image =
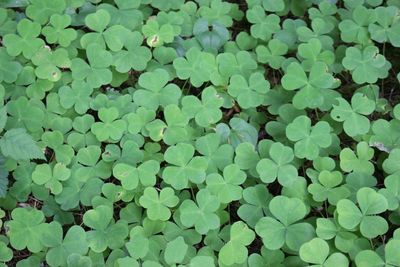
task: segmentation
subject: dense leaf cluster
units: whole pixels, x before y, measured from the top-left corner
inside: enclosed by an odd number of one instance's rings
[[[400,0],[192,0],[0,0],[0,219],[0,265],[23,267],[47,266],[56,267],[160,267],[164,266],[197,267],[270,267],[286,266],[363,267],[400,266],[400,103],[398,73],[400,69]]]

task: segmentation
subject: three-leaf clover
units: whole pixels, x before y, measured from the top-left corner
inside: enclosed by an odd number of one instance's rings
[[[31,21],[27,19],[22,19],[17,25],[17,29],[18,35],[13,33],[14,34],[8,34],[4,36],[3,43],[6,48],[9,55],[13,56],[17,56],[22,53],[25,58],[30,59],[36,52],[40,48],[44,46],[44,41],[38,37],[41,31],[41,27],[39,23]]]
[[[350,193],[349,189],[345,186],[340,186],[343,180],[343,177],[341,173],[337,171],[332,171],[324,170],[319,173],[318,178],[318,182],[311,183],[308,187],[308,191],[312,194],[313,200],[321,202],[327,200],[331,205],[336,205],[339,200],[348,197]]]
[[[86,80],[89,85],[93,88],[97,88],[103,85],[108,84],[112,81],[112,71],[108,68],[112,62],[112,55],[98,44],[94,43],[86,46],[86,51],[87,57],[89,64],[81,58],[74,58],[71,62],[71,69],[73,78],[77,80]]]
[[[176,71],[178,77],[183,80],[190,79],[190,83],[195,87],[199,87],[205,82],[209,81],[212,75],[216,70],[216,61],[214,55],[209,53],[200,51],[197,47],[192,47],[186,52],[185,56],[186,58],[179,57],[174,60],[173,65]]]
[[[305,243],[300,247],[299,254],[300,258],[304,261],[308,263],[315,264],[312,266],[331,267],[346,267],[350,264],[347,258],[344,254],[337,252],[329,255],[329,247],[328,243],[324,240],[320,238],[315,238]]]
[[[320,148],[326,148],[330,146],[332,141],[331,132],[331,127],[328,123],[324,121],[320,121],[312,127],[311,124],[311,120],[307,116],[301,115],[303,116],[298,116],[295,120],[286,127],[286,135],[289,140],[296,142],[294,146],[294,150],[296,157],[301,158],[306,158],[312,160],[319,156]]]
[[[374,173],[374,165],[370,161],[374,155],[374,150],[365,142],[359,142],[356,147],[357,153],[349,148],[344,148],[340,153],[340,165],[341,169],[347,172],[351,172],[352,171],[356,172],[365,173],[371,175]]]
[[[50,239],[56,239],[51,249],[50,248],[46,255],[46,260],[49,265],[56,266],[62,266],[66,264],[68,257],[72,254],[77,254],[82,256],[87,254],[88,249],[88,245],[86,239],[86,233],[83,228],[77,225],[75,225],[67,230],[64,238],[62,238],[62,230],[61,225],[58,229],[57,234]]]
[[[133,100],[141,106],[145,107],[152,110],[156,110],[160,106],[165,107],[168,105],[173,104],[177,105],[181,96],[181,90],[177,85],[173,84],[168,84],[170,76],[166,70],[162,69],[156,69],[156,70],[142,74],[139,78],[139,84],[143,89],[136,90],[133,95]]]
[[[142,31],[145,37],[146,37],[146,41],[149,47],[157,47],[161,46],[165,43],[171,43],[174,39],[175,33],[172,25],[167,23],[160,26],[157,20],[153,19],[151,19],[146,22],[146,24],[142,26]]]
[[[346,49],[346,54],[342,62],[343,66],[348,70],[351,71],[352,77],[354,82],[358,84],[369,83],[375,83],[379,79],[386,78],[388,75],[388,71],[391,66],[387,61],[383,55],[379,54],[379,49],[375,46],[368,46],[361,50],[355,47],[350,47]]]
[[[380,266],[400,266],[400,259],[398,251],[400,244],[400,240],[396,239],[390,239],[384,246],[384,260],[383,255],[376,252],[372,250],[363,250],[357,254],[355,258],[355,262],[359,267]]]
[[[286,74],[282,78],[281,82],[284,89],[289,90],[294,90],[299,89],[293,98],[293,104],[297,109],[312,108],[320,107],[323,103],[324,99],[322,90],[332,88],[334,83],[334,79],[332,75],[327,71],[327,67],[325,63],[321,62],[317,62],[311,66],[310,74],[307,76],[303,68],[298,62],[293,62],[287,67]]]
[[[57,163],[52,167],[47,164],[41,164],[36,166],[32,174],[32,179],[35,183],[39,185],[43,185],[47,188],[49,188],[54,195],[60,194],[63,188],[61,182],[65,181],[70,178],[71,173],[70,169],[69,169],[62,163]]]
[[[368,25],[368,29],[371,35],[371,39],[381,43],[389,41],[392,45],[396,47],[400,47],[400,39],[399,37],[400,33],[398,7],[394,6],[389,6],[385,7],[381,6],[375,9],[376,17],[376,22]]]
[[[288,248],[298,251],[302,244],[310,240],[314,237],[314,227],[308,223],[304,222],[297,222],[305,217],[307,213],[307,209],[303,201],[297,198],[291,198],[284,196],[276,196],[269,202],[269,209],[273,217],[270,216],[261,218],[257,223],[255,227],[256,232],[262,239],[265,247],[269,249],[274,250],[281,248],[285,243]]]
[[[99,205],[93,209],[86,211],[83,216],[83,223],[88,227],[93,229],[87,232],[87,236],[88,246],[95,252],[100,253],[106,250],[108,247],[112,249],[116,249],[121,247],[125,244],[125,239],[128,235],[128,226],[125,220],[119,220],[114,223],[113,220],[113,210],[110,206],[104,205]]]
[[[66,6],[65,0],[32,0],[26,9],[26,13],[28,17],[37,22],[43,25],[47,23],[50,17],[54,14],[61,14],[64,10]]]
[[[98,115],[101,121],[102,122],[96,122],[91,126],[91,130],[96,136],[99,141],[105,141],[109,139],[116,140],[121,139],[122,135],[126,131],[127,125],[125,121],[119,118],[119,113],[118,109],[114,107],[108,108],[102,108],[98,111]]]
[[[171,215],[170,209],[176,206],[179,202],[179,197],[175,196],[173,188],[167,187],[163,188],[158,194],[157,190],[153,187],[147,187],[144,191],[142,195],[139,200],[140,205],[146,209],[147,215],[150,220],[158,220],[165,221],[169,219]]]
[[[270,146],[269,153],[271,159],[267,158],[261,159],[257,164],[256,169],[259,175],[261,180],[265,183],[270,183],[274,182],[277,177],[279,182],[282,186],[289,186],[298,176],[296,167],[290,164],[294,158],[294,154],[292,148],[285,146],[280,143],[275,143]]]
[[[245,262],[247,258],[248,254],[248,250],[247,250],[246,246],[250,245],[255,238],[255,234],[254,234],[253,230],[249,229],[245,223],[238,221],[231,225],[230,230],[230,238],[228,242],[223,246],[219,252],[219,260],[222,264],[226,265],[241,264]]]
[[[216,196],[214,196],[206,189],[201,189],[196,195],[196,202],[189,200],[184,200],[179,208],[180,212],[180,219],[183,225],[187,227],[195,227],[196,231],[201,234],[206,234],[208,231],[217,229],[220,225],[220,218],[215,213],[218,209],[220,205],[219,200]]]
[[[141,46],[143,42],[143,37],[139,32],[135,31],[126,36],[124,44],[125,49],[118,51],[113,57],[113,64],[118,72],[125,73],[132,69],[136,71],[141,71],[145,69],[152,56],[150,51],[147,47]]]
[[[213,124],[217,123],[222,117],[222,112],[220,108],[223,104],[224,100],[217,92],[214,87],[210,86],[203,90],[201,94],[201,101],[196,97],[192,95],[183,97],[182,100],[182,111],[187,114],[189,118],[194,118],[197,124],[202,127],[208,127]]]
[[[156,175],[158,172],[160,167],[158,162],[154,160],[150,160],[143,163],[139,167],[134,167],[125,163],[119,163],[115,165],[113,169],[113,173],[116,178],[121,181],[122,187],[127,190],[132,190],[137,188],[139,182],[144,186],[153,186],[156,182]]]
[[[365,95],[361,93],[357,93],[352,96],[351,100],[351,104],[342,98],[337,98],[336,100],[338,104],[334,104],[331,113],[331,117],[336,121],[343,122],[343,128],[346,134],[352,137],[358,135],[366,134],[369,130],[370,126],[370,121],[366,116],[372,113],[375,109],[375,102],[371,100]]]
[[[38,78],[43,79],[47,79],[53,82],[60,80],[62,75],[60,68],[71,68],[71,62],[68,56],[68,52],[64,49],[60,48],[54,51],[52,51],[45,47],[40,49],[33,55],[31,59],[33,64],[37,66],[35,73]]]
[[[57,14],[53,14],[50,18],[50,22],[51,26],[47,26],[43,27],[42,32],[46,39],[47,43],[52,44],[57,43],[64,47],[68,47],[71,43],[71,42],[77,38],[77,33],[73,28],[66,28],[71,25],[71,20],[72,20],[70,16],[66,14],[62,15]]]
[[[126,41],[127,37],[131,32],[123,26],[119,25],[114,25],[106,29],[111,20],[110,15],[105,9],[98,9],[95,13],[91,13],[85,17],[85,23],[90,29],[96,32],[89,32],[83,35],[80,40],[82,47],[87,49],[90,44],[97,44],[100,48],[105,48],[105,43],[111,51],[120,51]]]
[[[249,77],[248,82],[242,75],[233,75],[230,79],[228,89],[228,93],[236,99],[238,103],[242,108],[247,109],[253,107],[257,107],[261,105],[264,101],[265,95],[270,88],[269,82],[265,79],[263,74],[259,73],[254,73]]]
[[[170,164],[164,169],[162,173],[162,177],[165,182],[169,184],[173,187],[178,190],[189,187],[189,181],[193,183],[198,184],[202,183],[205,179],[206,175],[207,164],[208,162],[206,158],[199,156],[193,157],[195,151],[193,146],[189,144],[183,143],[178,143],[177,145],[171,146],[165,151],[164,158],[166,162]]]
[[[278,39],[273,39],[269,41],[267,46],[261,45],[256,48],[257,60],[260,62],[265,64],[265,62],[269,66],[274,69],[279,69],[284,61],[285,59],[284,55],[288,52],[288,48],[287,44],[283,42]]]
[[[223,176],[217,173],[209,174],[206,178],[206,184],[207,184],[206,188],[212,193],[218,197],[221,203],[229,203],[233,201],[238,200],[242,197],[242,193],[243,189],[241,186],[245,181],[247,177],[245,172],[241,170],[236,164],[230,164],[224,168],[223,172]]]
[[[48,231],[48,224],[45,223],[45,217],[42,211],[32,208],[16,208],[11,212],[11,216],[12,220],[8,221],[5,226],[9,229],[7,233],[10,239],[11,246],[16,249],[21,250],[26,248],[30,251],[34,253],[41,251],[44,247],[41,236]]]
[[[162,140],[168,145],[173,145],[178,143],[183,142],[188,140],[190,136],[190,128],[188,124],[189,119],[178,106],[174,104],[170,104],[164,108],[164,114],[165,122],[159,119],[153,121],[146,125],[146,129],[149,131],[149,135],[152,140],[157,141]]]
[[[374,238],[387,232],[388,228],[388,222],[382,217],[376,215],[387,210],[388,206],[388,202],[384,196],[378,193],[372,188],[365,187],[357,190],[357,200],[359,208],[351,201],[347,199],[342,199],[337,203],[338,223],[344,228],[348,230],[354,230],[358,225],[362,235],[368,238]]]
[[[60,97],[60,103],[62,107],[68,109],[74,107],[74,110],[79,114],[85,114],[88,109],[89,109],[90,105],[91,96],[93,89],[86,82],[82,81],[74,80],[69,86],[67,85],[60,87],[58,93]]]
[[[270,40],[273,33],[275,33],[280,30],[280,19],[278,15],[272,14],[266,15],[264,10],[260,5],[256,5],[247,11],[246,16],[249,22],[253,24],[250,29],[252,37],[258,38],[264,41]]]

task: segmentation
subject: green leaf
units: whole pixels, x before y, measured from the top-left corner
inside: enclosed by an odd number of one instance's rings
[[[367,133],[370,127],[370,122],[365,116],[371,114],[375,109],[375,105],[374,101],[370,100],[365,94],[357,93],[352,96],[351,101],[351,106],[344,98],[337,98],[336,100],[338,104],[334,104],[331,112],[331,116],[334,120],[339,122],[343,122],[343,126],[345,133],[352,137],[358,135]]]
[[[156,189],[152,187],[147,187],[144,191],[142,195],[139,200],[140,205],[146,209],[148,218],[152,220],[159,220],[164,221],[168,220],[171,215],[170,208],[174,207],[179,203],[179,198],[175,196],[173,189],[168,187],[164,188],[158,193]]]
[[[0,149],[2,154],[7,157],[10,157],[16,160],[43,159],[45,159],[44,155],[40,148],[37,145],[29,134],[27,134],[26,130],[22,128],[16,128],[7,131],[0,140]]]
[[[201,189],[196,195],[196,200],[197,204],[191,200],[184,200],[180,206],[180,217],[181,221],[184,226],[189,227],[195,226],[196,231],[201,234],[206,234],[209,230],[213,230],[217,229],[220,225],[220,219],[215,213],[218,209],[220,205],[218,198],[214,196],[206,189]]]
[[[385,197],[374,190],[370,188],[365,187],[357,190],[357,199],[360,209],[357,208],[354,203],[347,199],[340,200],[337,204],[338,220],[340,225],[346,229],[351,230],[359,225],[361,234],[368,238],[373,238],[379,235],[383,235],[388,229],[388,224],[384,218],[376,215],[385,211],[388,207],[388,203]]]
[[[289,140],[295,142],[294,151],[296,157],[301,158],[306,158],[312,160],[318,157],[321,148],[326,148],[330,146],[332,141],[331,133],[331,127],[328,123],[324,121],[320,121],[313,126],[311,126],[311,121],[308,117],[301,115],[303,116],[298,116],[295,120],[286,127],[286,135]]]
[[[388,75],[388,70],[392,66],[388,63],[383,55],[379,54],[379,49],[375,46],[368,46],[362,50],[355,47],[350,47],[346,49],[346,55],[343,59],[342,64],[346,69],[351,71],[353,80],[358,84],[369,83],[375,83],[379,79],[386,78]]]
[[[167,245],[165,251],[164,258],[167,263],[167,264],[172,265],[178,263],[182,263],[183,260],[188,249],[188,245],[184,241],[183,237],[177,237],[177,238],[167,243]]]

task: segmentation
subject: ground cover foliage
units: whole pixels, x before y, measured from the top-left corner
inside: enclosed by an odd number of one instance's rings
[[[134,267],[185,266],[191,267],[236,266],[264,267],[275,266],[375,267],[400,265],[400,115],[399,92],[400,0],[257,0],[235,1],[207,0],[0,0],[0,95],[2,104],[0,110],[0,204],[1,210],[0,261],[2,266]]]

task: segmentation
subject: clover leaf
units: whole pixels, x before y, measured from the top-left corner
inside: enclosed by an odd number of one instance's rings
[[[46,24],[51,16],[51,15],[56,14],[61,14],[64,10],[66,6],[66,4],[64,0],[42,0],[44,1],[38,0],[32,0],[26,9],[26,13],[28,17],[35,21],[36,21],[41,24]]]
[[[146,209],[147,215],[150,220],[158,220],[165,221],[170,218],[171,214],[170,208],[175,207],[179,202],[179,198],[174,194],[174,190],[170,187],[166,187],[159,191],[159,194],[154,187],[147,187],[144,191],[142,195],[139,200],[140,205]]]
[[[165,251],[164,256],[165,261],[170,265],[173,265],[177,263],[182,263],[184,259],[187,252],[189,246],[184,241],[183,237],[177,237],[177,238],[167,243]]]
[[[375,46],[368,46],[361,50],[355,47],[350,47],[346,49],[346,55],[343,59],[342,63],[345,68],[351,72],[353,80],[358,84],[369,83],[375,83],[379,79],[386,78],[388,74],[388,70],[390,67],[390,63],[388,63],[383,55],[379,54],[379,49]]]
[[[223,176],[217,173],[209,174],[206,178],[206,182],[207,186],[206,187],[210,192],[218,197],[221,203],[229,203],[233,201],[238,200],[242,197],[242,192],[243,190],[241,186],[246,180],[246,173],[241,170],[236,164],[230,164],[224,168],[223,172]]]
[[[52,167],[47,164],[41,164],[36,166],[34,171],[32,174],[32,179],[35,183],[39,185],[43,185],[47,188],[49,188],[54,195],[61,193],[62,189],[62,182],[67,180],[71,176],[71,172],[65,165],[61,163],[57,163]]]
[[[108,247],[114,249],[121,247],[124,243],[125,238],[128,236],[128,227],[126,221],[120,220],[115,223],[112,222],[112,210],[109,206],[103,205],[99,205],[93,209],[86,211],[83,217],[83,223],[87,226],[93,230],[87,231],[87,239],[89,248],[94,251],[98,253],[102,252]]]
[[[374,165],[370,161],[374,155],[374,150],[369,147],[368,143],[364,142],[357,143],[357,155],[349,148],[344,148],[340,153],[340,165],[341,169],[347,172],[351,172],[352,171],[356,172],[365,173],[371,175],[374,173]]]
[[[165,182],[169,184],[176,189],[180,190],[189,186],[189,181],[196,184],[200,184],[204,181],[206,176],[207,162],[206,158],[199,156],[193,157],[195,151],[193,146],[189,144],[183,143],[179,143],[169,147],[164,154],[164,158],[166,162],[170,164],[164,169],[162,173],[162,177]]]
[[[51,26],[46,26],[42,28],[42,33],[46,38],[47,43],[53,44],[58,43],[64,47],[68,47],[71,43],[73,41],[77,38],[77,33],[73,28],[66,28],[71,25],[72,20],[70,16],[66,14],[62,15],[58,14],[53,14],[50,18],[50,22]]]
[[[273,39],[269,41],[267,46],[261,45],[256,48],[257,60],[262,63],[267,63],[271,68],[275,69],[279,69],[282,65],[285,59],[284,55],[288,52],[288,46],[283,42],[278,39]]]
[[[145,89],[140,89],[134,92],[133,99],[140,105],[147,108],[152,110],[156,110],[160,106],[165,107],[168,105],[173,104],[177,105],[180,97],[181,97],[181,91],[179,87],[174,84],[167,84],[170,79],[170,75],[163,69],[157,69],[152,72],[147,72],[143,74],[139,77],[139,85]]]
[[[201,189],[196,195],[196,202],[189,200],[184,200],[179,208],[180,212],[180,219],[183,225],[187,227],[195,227],[196,231],[201,234],[206,234],[208,231],[217,229],[220,225],[220,219],[215,213],[218,209],[220,205],[219,201],[217,197],[212,195],[207,189]]]
[[[110,108],[101,108],[98,113],[99,119],[100,117],[101,122],[97,122],[92,125],[91,130],[98,140],[102,142],[108,140],[108,139],[117,140],[121,139],[122,135],[126,131],[127,125],[125,121],[119,118],[119,112],[117,108],[112,107]]]
[[[58,93],[60,97],[60,102],[61,106],[67,109],[74,107],[75,111],[79,114],[84,114],[89,109],[90,105],[91,96],[93,89],[86,82],[77,80],[72,82],[70,86],[64,86],[60,87]]]
[[[307,213],[307,209],[304,203],[299,198],[289,198],[285,196],[276,196],[269,202],[269,210],[274,217],[270,216],[261,218],[257,223],[255,227],[256,233],[262,238],[264,246],[269,249],[274,250],[281,248],[285,243],[288,248],[298,251],[302,244],[310,240],[314,237],[314,228],[309,223],[303,222],[297,222],[305,217]]]
[[[217,21],[210,24],[206,19],[201,18],[197,20],[193,26],[193,33],[196,38],[202,46],[206,52],[217,52],[229,39],[229,31],[222,24]]]
[[[248,187],[243,190],[243,199],[247,202],[240,206],[237,212],[239,217],[244,221],[250,226],[254,228],[257,222],[265,215],[268,210],[268,205],[270,200],[272,196],[264,186],[260,184],[252,187]]]
[[[298,176],[296,167],[290,164],[294,158],[294,154],[292,149],[280,143],[275,143],[271,145],[269,152],[271,159],[265,158],[261,159],[257,164],[256,169],[259,175],[261,180],[265,183],[270,183],[274,182],[277,177],[279,182],[282,186],[289,186]]]
[[[362,235],[368,238],[373,238],[379,235],[383,235],[389,229],[386,220],[382,217],[376,215],[387,210],[388,206],[388,202],[384,196],[378,193],[372,188],[365,187],[357,190],[357,199],[359,206],[359,208],[351,201],[347,199],[342,199],[337,203],[338,221],[341,226],[346,229],[352,230],[358,226]]]
[[[320,238],[315,238],[302,245],[299,251],[300,258],[304,261],[310,263],[320,266],[331,267],[336,266],[340,266],[344,267],[349,265],[349,261],[345,255],[337,252],[329,255],[329,247],[328,243],[324,240]]]
[[[313,183],[308,186],[308,191],[312,194],[313,200],[321,202],[327,200],[331,205],[336,205],[339,200],[348,197],[350,194],[349,188],[348,190],[346,186],[340,184],[344,181],[341,173],[337,171],[330,171],[324,170],[319,173],[318,178],[318,183]]]
[[[142,45],[143,41],[143,36],[138,32],[136,31],[125,37],[124,45],[125,49],[118,51],[113,57],[113,61],[112,65],[115,66],[117,71],[123,73],[127,72],[132,69],[136,71],[141,71],[145,69],[152,56],[150,50]]]
[[[163,139],[164,143],[169,145],[173,145],[188,140],[190,136],[190,128],[188,124],[189,119],[178,106],[174,104],[169,104],[171,105],[166,106],[163,113],[164,113],[165,122],[157,119],[149,123],[146,127],[152,140],[157,141]]]
[[[82,227],[76,225],[71,227],[65,235],[64,239],[62,239],[62,230],[60,226],[59,232],[60,234],[57,239],[57,245],[51,248],[46,255],[46,260],[50,265],[55,266],[62,266],[66,264],[69,256],[73,254],[84,255],[88,252],[88,245],[86,239],[86,233]]]
[[[386,177],[384,181],[385,186],[386,187],[379,190],[379,193],[385,196],[388,202],[388,209],[390,210],[394,210],[398,208],[400,204],[399,193],[399,189],[400,183],[399,185],[400,180],[400,176],[396,175],[388,175],[390,176]]]
[[[327,65],[321,62],[317,62],[312,65],[309,76],[307,76],[303,68],[300,64],[293,62],[288,67],[286,73],[282,78],[282,85],[284,89],[289,90],[293,90],[300,89],[293,98],[293,105],[298,109],[310,108],[314,108],[318,107],[322,105],[324,100],[322,90],[332,88],[334,83],[333,77],[327,70]]]
[[[384,249],[384,259],[382,259],[383,255],[379,254],[372,250],[363,250],[356,255],[355,260],[356,264],[361,267],[374,266],[395,266],[400,264],[400,260],[397,251],[399,244],[400,246],[400,241],[396,239],[392,239],[385,244]]]
[[[216,128],[216,132],[220,135],[223,141],[231,144],[235,149],[239,144],[248,142],[254,146],[257,142],[257,131],[254,126],[250,124],[244,120],[240,118],[234,117],[229,122],[229,126],[224,123],[218,124]]]
[[[69,58],[66,50],[61,48],[51,52],[48,48],[40,48],[31,58],[33,65],[34,63],[37,67],[35,71],[36,76],[41,79],[47,79],[54,82],[58,81],[61,77],[61,73],[60,68],[67,68],[71,67],[71,62]]]
[[[16,81],[19,73],[22,71],[22,67],[20,63],[16,61],[14,61],[12,57],[8,55],[5,48],[0,48],[0,82],[4,82],[11,83]]]
[[[339,104],[334,104],[331,113],[331,117],[336,121],[343,122],[343,126],[345,133],[352,137],[358,135],[367,133],[370,127],[370,123],[366,116],[372,113],[375,109],[375,103],[371,100],[365,95],[361,93],[355,93],[351,99],[351,105],[345,99],[341,98],[337,98],[336,101]]]
[[[368,25],[374,22],[376,18],[376,14],[375,10],[367,8],[362,5],[359,5],[353,9],[351,13],[351,17],[340,22],[339,27],[341,33],[341,37],[343,41],[348,42],[354,42],[362,44],[367,44],[369,40]]]
[[[30,59],[35,53],[40,48],[44,46],[44,41],[38,37],[41,31],[41,27],[39,23],[31,21],[27,19],[22,19],[17,25],[17,29],[18,35],[13,33],[5,35],[3,41],[5,48],[6,46],[7,51],[10,56],[17,56],[22,53],[25,58]]]
[[[150,160],[143,163],[139,167],[134,167],[124,163],[119,163],[115,165],[113,169],[113,173],[116,178],[121,181],[122,187],[127,190],[132,190],[138,187],[139,180],[142,185],[147,186],[153,186],[156,182],[156,175],[159,170],[159,163],[154,160]]]
[[[268,41],[271,37],[273,33],[275,33],[280,30],[280,18],[274,14],[266,15],[264,10],[260,5],[256,5],[247,11],[246,16],[249,22],[253,24],[250,29],[252,36],[260,39],[264,41]]]
[[[112,80],[112,73],[108,67],[112,64],[112,56],[109,52],[105,50],[98,44],[91,44],[86,47],[86,51],[87,57],[89,64],[81,58],[74,58],[71,62],[71,69],[73,78],[77,80],[86,80],[89,85],[93,88],[97,88],[103,85],[110,83]]]
[[[286,127],[286,135],[290,141],[295,142],[294,149],[295,156],[299,158],[315,159],[319,154],[320,148],[326,148],[330,146],[332,141],[331,134],[330,136],[331,128],[327,122],[321,121],[311,127],[311,121],[308,117],[304,116],[299,116],[291,123]]]
[[[189,49],[186,53],[185,58],[179,57],[174,60],[173,65],[176,71],[178,77],[183,80],[190,79],[191,84],[196,87],[200,87],[203,83],[210,80],[214,70],[216,69],[216,63],[215,58],[212,54],[205,52],[200,51],[198,48],[193,47]]]
[[[222,144],[220,136],[216,133],[210,133],[198,138],[195,143],[196,150],[208,160],[208,166],[207,173],[216,172],[217,169],[222,170],[228,165],[232,163],[233,161],[234,150],[232,146],[228,144]]]
[[[393,46],[398,47],[400,46],[399,31],[398,12],[398,8],[394,6],[388,6],[386,7],[377,7],[375,10],[376,15],[376,19],[375,23],[369,24],[368,29],[371,35],[371,39],[381,43],[389,41]]]
[[[189,118],[194,118],[197,124],[202,127],[208,127],[213,124],[217,123],[222,117],[222,113],[220,109],[224,102],[222,98],[213,87],[207,87],[202,91],[201,96],[201,102],[197,97],[193,96],[186,96],[182,98],[182,111],[187,114]]]
[[[270,86],[268,82],[261,73],[254,73],[250,76],[248,82],[242,75],[234,75],[230,78],[230,82],[228,88],[228,93],[236,99],[242,108],[247,109],[252,107],[256,107],[260,105],[264,102],[265,95],[268,91]]]
[[[255,238],[254,232],[250,229],[248,227],[244,222],[238,221],[233,224],[230,228],[230,238],[228,242],[223,246],[219,252],[219,260],[221,263],[226,265],[241,264],[245,262],[248,256],[248,251],[246,247],[247,246],[252,243]]]
[[[386,173],[393,174],[399,174],[400,172],[400,164],[398,163],[400,158],[400,149],[396,148],[391,151],[388,157],[388,158],[385,159],[382,165],[383,169]]]
[[[43,212],[32,208],[16,208],[11,212],[11,216],[12,220],[8,221],[6,225],[9,229],[7,233],[10,239],[10,243],[13,248],[20,250],[27,248],[30,252],[36,253],[42,250],[44,247],[41,236],[48,231],[48,224],[45,223],[45,218]]]
[[[106,29],[111,20],[110,15],[105,9],[100,9],[93,13],[90,14],[85,17],[85,24],[91,29],[96,32],[89,32],[83,35],[80,40],[82,47],[86,48],[91,44],[96,44],[100,47],[105,48],[106,44],[111,51],[117,51],[121,50],[125,42],[130,40],[126,40],[128,35],[130,34],[130,31],[124,27],[120,25],[114,25]]]
[[[161,46],[165,43],[170,43],[173,41],[175,33],[174,32],[172,25],[167,23],[168,24],[159,25],[158,21],[156,20],[148,20],[146,24],[144,25],[143,26],[142,30],[145,37],[146,37],[147,43],[149,47],[156,47]]]

